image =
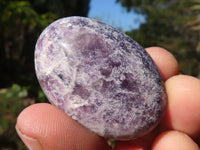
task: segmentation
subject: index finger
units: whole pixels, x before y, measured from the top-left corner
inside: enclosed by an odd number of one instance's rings
[[[147,52],[151,57],[155,63],[162,77],[163,81],[165,81],[171,77],[178,74],[179,70],[178,64],[174,56],[168,51],[162,48],[158,47],[150,47],[145,49]]]

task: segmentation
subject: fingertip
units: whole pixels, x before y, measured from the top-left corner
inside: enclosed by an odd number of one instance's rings
[[[40,104],[36,104],[32,105],[21,112],[17,120],[16,128],[19,135],[27,146],[27,147],[31,147],[36,145],[36,147],[42,147],[43,149],[54,150],[60,150],[69,149],[73,150],[80,149],[84,150],[103,149],[108,149],[108,147],[105,140],[94,134],[83,127],[74,120],[72,119],[63,112],[54,106],[46,103],[42,103]]]
[[[146,50],[151,57],[154,61],[157,66],[158,69],[164,81],[165,81],[169,78],[173,76],[178,74],[179,68],[178,63],[174,56],[168,51],[162,48],[158,47],[148,47],[150,48],[146,48]]]
[[[51,105],[46,103],[42,103],[40,104],[34,104],[24,109],[19,115],[17,119],[16,128],[20,130],[21,132],[26,134],[29,137],[36,138],[40,138],[36,136],[39,135],[44,135],[43,131],[38,129],[42,128],[41,127],[40,122],[43,122],[43,125],[48,124],[46,125],[50,124],[45,121],[47,121],[46,119],[44,120],[42,116],[41,118],[41,113],[46,111],[49,107],[51,110]],[[45,112],[43,115],[46,114]]]
[[[200,93],[200,80],[194,77],[185,75],[178,75],[169,79],[165,82],[166,90],[168,97],[168,106],[165,117],[164,116],[164,121],[167,126],[167,128],[176,130],[184,132],[194,138],[198,137],[200,134],[200,127],[199,129],[200,123]]]
[[[199,148],[198,146],[190,137],[183,133],[176,131],[166,131],[159,135],[155,140],[152,147],[152,150],[171,150],[169,149],[178,150],[199,150]]]

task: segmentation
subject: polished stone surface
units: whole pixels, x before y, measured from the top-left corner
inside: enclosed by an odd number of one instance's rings
[[[167,98],[162,79],[153,61],[143,48],[139,44],[123,33],[112,27],[97,21],[81,17],[70,17],[57,20],[48,26],[42,33],[37,41],[35,53],[35,63],[36,73],[40,84],[44,92],[51,103],[55,105],[78,122],[87,128],[101,136],[122,140],[127,139],[131,139],[139,137],[151,131],[158,123],[162,117],[165,111],[167,103]]]

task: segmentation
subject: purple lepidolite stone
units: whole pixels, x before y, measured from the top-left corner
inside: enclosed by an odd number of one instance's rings
[[[40,84],[49,101],[65,112],[68,115],[87,128],[101,136],[118,139],[131,139],[139,137],[151,131],[158,123],[161,119],[165,111],[167,103],[167,99],[162,79],[155,65],[150,57],[140,45],[125,34],[110,26],[97,21],[82,17],[68,17],[56,21],[49,25],[42,33],[37,41],[35,53],[35,63],[36,73]]]

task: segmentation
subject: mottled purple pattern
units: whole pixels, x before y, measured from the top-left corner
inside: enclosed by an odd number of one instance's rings
[[[37,76],[41,86],[46,95],[51,102],[81,124],[87,128],[101,136],[118,139],[129,139],[136,138],[145,134],[152,130],[158,123],[162,117],[165,111],[167,103],[167,99],[162,79],[155,65],[150,57],[141,46],[126,35],[111,27],[100,22],[86,18],[80,17],[71,17],[58,20],[47,27],[40,36],[36,44],[35,57],[35,64]]]

